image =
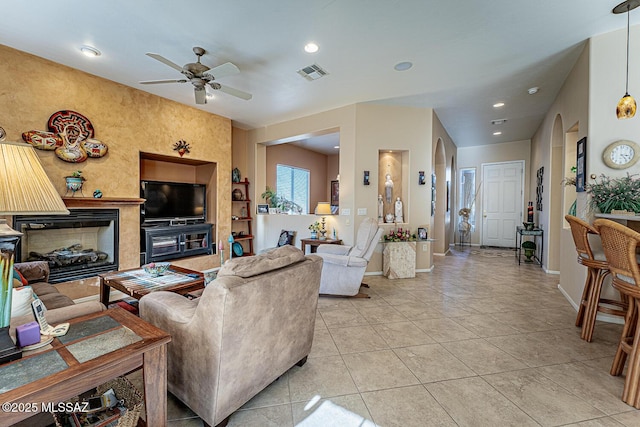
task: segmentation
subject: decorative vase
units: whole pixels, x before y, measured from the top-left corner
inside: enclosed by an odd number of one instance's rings
[[[532,256],[533,258],[535,251],[534,249],[524,249],[524,253],[526,258],[525,261],[526,262],[530,263],[533,262]]]
[[[77,191],[81,191],[81,195],[82,193],[82,188],[84,179],[82,177],[78,177],[68,176],[69,177],[65,177],[66,183],[67,193],[66,191],[65,196],[70,190],[72,193],[72,197],[74,196]]]
[[[311,231],[311,239],[317,239],[318,237],[318,232],[316,231]]]
[[[458,226],[460,232],[467,233],[471,230],[471,226],[469,222],[469,218],[465,216],[462,216],[462,218]]]

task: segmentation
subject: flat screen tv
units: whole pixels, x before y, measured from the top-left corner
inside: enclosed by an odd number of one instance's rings
[[[143,223],[168,222],[175,220],[198,222],[204,222],[206,217],[206,185],[202,184],[196,184],[169,182],[152,181],[141,181],[141,197],[145,199],[141,211]]]

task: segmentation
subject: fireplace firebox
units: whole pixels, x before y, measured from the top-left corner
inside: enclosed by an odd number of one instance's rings
[[[48,262],[51,271],[49,282],[54,283],[91,277],[100,273],[118,270],[119,211],[115,209],[70,209],[70,216],[14,216],[14,229],[24,233],[16,250],[16,262],[42,260]]]

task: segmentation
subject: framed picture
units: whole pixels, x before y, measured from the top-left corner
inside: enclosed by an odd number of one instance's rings
[[[450,181],[446,181],[446,211],[449,212],[450,210]]]
[[[333,206],[339,206],[339,181],[335,180],[331,181],[331,198],[330,205]]]
[[[257,213],[260,214],[269,214],[269,205],[267,204],[258,204],[257,207]]]
[[[542,211],[543,209],[542,201],[543,193],[543,185],[544,167],[540,167],[537,172],[537,176],[536,197],[536,210],[538,211]]]
[[[577,156],[576,169],[577,167],[576,176],[576,192],[585,192],[586,166],[586,137],[584,137],[577,142]]]
[[[420,227],[419,229],[418,227],[418,236],[417,236],[419,240],[426,240],[427,238],[427,229],[425,228]]]

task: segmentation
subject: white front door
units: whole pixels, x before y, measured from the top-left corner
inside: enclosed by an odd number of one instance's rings
[[[482,169],[483,180],[482,184],[483,190],[483,219],[482,242],[483,246],[516,247],[516,226],[521,224],[523,220],[523,179],[524,161],[519,161],[511,162],[483,164]]]

